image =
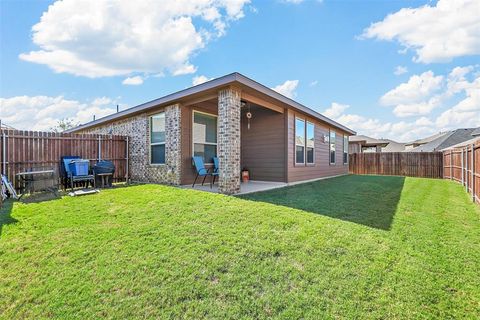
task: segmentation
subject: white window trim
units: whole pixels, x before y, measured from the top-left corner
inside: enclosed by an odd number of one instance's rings
[[[344,146],[343,147],[343,152],[342,156],[344,157],[345,152],[347,154],[346,161],[344,159],[343,163],[344,165],[348,165],[349,161],[348,150],[349,152],[349,136],[344,134],[343,138],[343,142]],[[345,147],[345,141],[346,143],[346,150]]]
[[[200,111],[193,109],[192,115],[191,130],[191,142],[192,142],[191,146],[191,150],[192,158],[194,155],[194,147],[195,143],[194,134],[194,121],[195,113],[202,114],[210,116],[217,118],[217,143],[213,143],[207,142],[201,144],[208,145],[213,145],[217,146],[217,153],[218,151],[218,115]],[[213,165],[213,162],[206,162],[205,165]]]
[[[166,140],[165,142],[157,142],[153,143],[151,142],[152,126],[152,121],[153,117],[161,114],[165,114],[165,123],[166,121],[166,116],[165,111],[163,111],[149,116],[149,146],[150,144],[149,151],[149,165],[154,166],[165,166],[165,163],[152,163],[152,146],[160,145],[164,145],[166,144]],[[166,159],[166,147],[165,149],[165,161]],[[165,140],[166,138],[166,127],[165,129]]]
[[[298,117],[295,117],[294,126],[295,130],[294,131],[294,157],[295,165],[301,165],[305,166],[306,164],[306,120],[302,118]],[[301,145],[297,144],[296,140],[297,132],[297,124],[296,126],[297,120],[303,121],[304,125],[304,137],[305,141],[303,146],[304,150],[303,149],[304,157],[304,162],[297,162],[297,154],[296,147]]]
[[[305,161],[306,165],[314,165],[315,163],[316,158],[315,153],[316,148],[315,145],[315,125],[313,122],[307,121],[306,120],[305,131]],[[307,137],[308,127],[307,129],[309,123],[310,124],[313,126],[313,162],[308,162],[307,153],[308,135]]]
[[[330,129],[329,132],[329,144],[328,148],[329,152],[328,151],[329,161],[330,165],[336,165],[336,158],[337,154],[336,153],[336,142],[335,140],[334,143],[334,160],[332,163],[331,158],[331,141],[332,135],[331,137],[332,131],[335,135],[335,139],[336,141],[336,133],[335,131]]]

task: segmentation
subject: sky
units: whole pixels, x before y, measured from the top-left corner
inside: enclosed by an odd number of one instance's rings
[[[43,1],[24,1],[0,0],[0,118],[2,122],[18,129],[49,130],[61,119],[71,119],[79,124],[116,112],[116,105],[122,110],[225,74],[239,72],[347,126],[361,134],[404,142],[455,128],[480,126],[480,0],[441,0],[437,1],[277,0],[268,1],[242,0],[179,0]]]

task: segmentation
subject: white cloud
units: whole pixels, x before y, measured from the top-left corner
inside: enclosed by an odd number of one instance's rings
[[[435,76],[431,70],[418,75],[414,75],[405,83],[399,85],[385,94],[380,98],[380,102],[382,105],[391,106],[401,104],[410,104],[420,102],[429,97],[436,91],[440,89],[443,81],[443,76]]]
[[[47,96],[18,96],[9,98],[0,98],[0,117],[2,121],[11,126],[18,129],[29,130],[47,130],[56,125],[58,120],[66,118],[72,119],[76,122],[84,123],[92,120],[94,114],[97,119],[117,111],[111,106],[117,103],[106,97],[97,98],[90,102],[82,103],[76,100],[70,100],[66,99],[62,96],[53,97]]]
[[[193,77],[192,82],[192,84],[193,86],[198,85],[213,79],[214,78],[209,78],[203,75],[201,75]]]
[[[224,35],[230,22],[244,17],[243,8],[251,0],[196,0],[188,1],[166,0],[161,1],[141,0],[134,1],[122,0],[100,1],[85,1],[66,0],[54,2],[42,16],[39,22],[32,27],[33,41],[40,49],[19,55],[22,60],[47,65],[56,72],[63,72],[92,78],[105,76],[128,75],[134,72],[153,74],[168,72],[174,75],[194,73],[197,68],[190,62],[191,58],[211,40]]]
[[[331,119],[337,118],[344,113],[344,111],[350,107],[349,105],[341,104],[334,102],[333,102],[330,107],[326,109],[323,113],[326,117],[333,118]]]
[[[318,80],[313,80],[315,81],[310,82],[309,86],[312,87],[314,87],[318,85]]]
[[[404,8],[387,16],[381,21],[372,24],[363,31],[362,38],[376,38],[380,40],[396,40],[407,50],[414,50],[416,54],[414,61],[423,63],[442,62],[447,62],[457,57],[480,54],[480,21],[479,17],[480,7],[480,0],[439,0],[434,6],[426,5],[416,8]]]
[[[142,77],[140,76],[136,76],[132,77],[128,77],[122,81],[122,84],[127,85],[139,85],[143,84],[144,81]]]
[[[401,66],[397,66],[395,69],[394,74],[397,75],[401,75],[407,73],[408,71],[407,67]]]
[[[480,126],[480,76],[470,83],[470,85],[465,90],[466,95],[464,99],[451,108],[443,112],[436,120],[437,127],[444,129],[448,129],[456,127],[475,127]]]
[[[294,98],[296,95],[296,90],[298,86],[299,82],[299,80],[287,80],[282,84],[278,85],[272,89],[285,96],[289,98]]]
[[[433,109],[439,106],[441,102],[441,98],[436,96],[429,99],[429,100],[416,103],[404,104],[399,104],[394,108],[393,113],[398,117],[405,117],[422,115],[426,115],[431,113]]]

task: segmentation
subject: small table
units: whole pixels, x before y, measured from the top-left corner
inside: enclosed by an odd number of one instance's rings
[[[57,195],[58,186],[56,183],[55,174],[55,170],[52,169],[48,170],[44,170],[28,171],[17,173],[16,175],[19,179],[22,185],[22,194],[19,199],[24,195],[26,190],[28,190],[30,194],[36,191],[49,191]]]
[[[105,188],[105,185],[108,185],[108,179],[112,177],[113,177],[113,173],[99,173],[95,175],[101,177],[101,187],[104,188]]]

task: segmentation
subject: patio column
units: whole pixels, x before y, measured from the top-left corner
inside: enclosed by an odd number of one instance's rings
[[[181,175],[181,108],[180,104],[176,104],[165,107],[165,111],[165,163],[166,171],[165,182],[174,185],[180,185]]]
[[[240,192],[240,125],[241,103],[241,91],[237,88],[233,87],[229,87],[218,92],[218,128],[217,153],[219,160],[219,192],[225,194],[234,194]]]

